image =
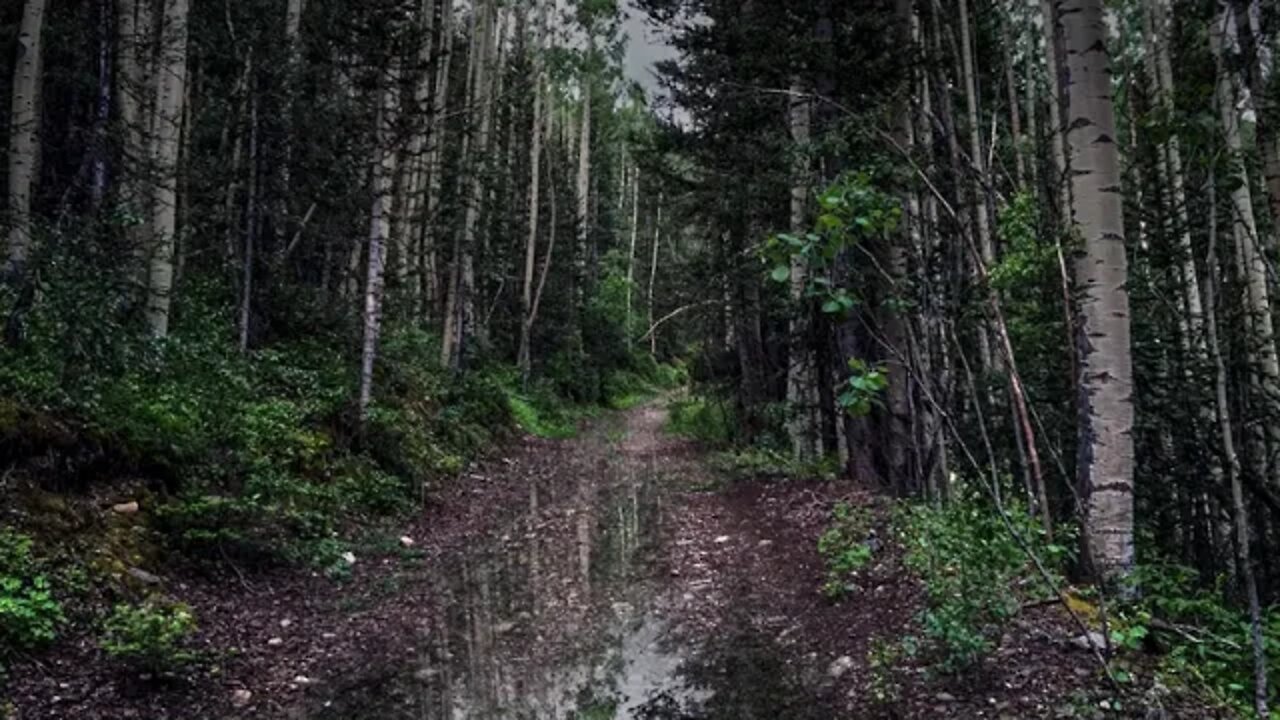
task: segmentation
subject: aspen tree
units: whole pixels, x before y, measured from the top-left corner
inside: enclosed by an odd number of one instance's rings
[[[151,246],[149,252],[148,293],[146,315],[151,334],[157,337],[168,336],[174,268],[173,262],[176,234],[178,159],[184,107],[187,68],[189,0],[165,0],[161,33],[161,49],[156,68],[156,103],[153,121],[153,148],[151,154],[154,159],[156,180],[153,194]]]
[[[398,71],[394,63],[381,80],[375,114],[374,159],[371,166],[371,185],[373,192],[367,255],[367,270],[362,318],[363,334],[358,399],[358,410],[361,424],[366,420],[373,395],[373,374],[377,356],[383,309],[386,248],[389,233],[392,192],[391,184],[395,173],[398,154],[393,144],[393,133],[397,104]]]
[[[1071,180],[1071,222],[1083,245],[1074,262],[1075,281],[1080,293],[1079,463],[1080,485],[1084,494],[1083,539],[1087,566],[1098,578],[1111,583],[1127,575],[1134,564],[1134,506],[1133,394],[1127,259],[1125,249],[1120,164],[1102,0],[1056,0],[1055,9],[1062,25],[1069,82],[1066,142]]]
[[[545,130],[544,105],[545,86],[547,81],[544,52],[541,35],[547,33],[546,21],[548,12],[546,6],[540,2],[535,1],[535,12],[542,11],[534,25],[535,38],[531,45],[534,77],[532,123],[530,133],[528,219],[529,225],[525,245],[521,302],[522,313],[517,360],[523,379],[527,381],[531,368],[531,335],[534,316],[535,282],[535,271],[541,203],[541,165],[543,150],[543,138]],[[553,195],[556,189],[552,186],[547,189]]]
[[[31,196],[35,169],[40,154],[39,126],[42,38],[46,0],[26,0],[18,36],[18,57],[14,68],[8,162],[8,198],[7,207],[9,218],[7,276],[13,282],[23,276],[32,245]]]

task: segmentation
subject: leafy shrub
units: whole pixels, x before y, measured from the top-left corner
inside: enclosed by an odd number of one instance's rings
[[[119,604],[103,624],[104,633],[100,645],[107,654],[141,671],[157,674],[179,670],[197,660],[197,655],[186,648],[186,643],[196,628],[195,616],[186,604],[150,600],[140,605]]]
[[[639,374],[631,371],[622,370],[610,373],[605,379],[602,386],[606,406],[614,409],[623,410],[640,405],[653,395],[655,389],[651,383]]]
[[[869,563],[873,553],[873,544],[869,535],[871,531],[871,518],[866,508],[852,506],[841,501],[833,509],[831,522],[819,538],[817,548],[827,567],[827,576],[822,591],[830,599],[834,600],[846,595],[850,578]]]
[[[921,617],[925,636],[940,654],[940,668],[947,673],[961,671],[980,661],[992,648],[1003,624],[1015,616],[1021,607],[1020,589],[1045,590],[1025,554],[1009,533],[995,510],[980,500],[965,497],[941,508],[925,506],[906,507],[896,518],[895,525],[906,550],[906,565],[923,579],[929,602]],[[1069,555],[1068,545],[1049,544],[1038,522],[1016,506],[1007,509],[1015,528],[1050,569],[1061,567]]]
[[[751,478],[809,479],[826,479],[833,478],[838,468],[839,459],[834,456],[797,462],[787,453],[765,447],[750,446],[745,448],[729,450],[715,454],[712,459],[714,466],[734,477]]]
[[[1169,562],[1154,562],[1137,566],[1127,581],[1135,588],[1132,601],[1114,610],[1111,626],[1111,641],[1119,647],[1133,647],[1149,634],[1155,618],[1187,629],[1187,633],[1161,633],[1160,638],[1167,651],[1161,659],[1161,668],[1166,676],[1180,685],[1190,686],[1219,703],[1236,707],[1244,717],[1252,714],[1254,687],[1250,621],[1247,612],[1228,603],[1221,584],[1206,589],[1195,570]],[[1280,608],[1264,609],[1262,625],[1269,677],[1276,677],[1280,670]],[[1273,685],[1269,694],[1274,704],[1279,694]]]
[[[732,411],[726,403],[718,399],[694,396],[672,400],[668,407],[669,413],[667,429],[671,432],[710,444],[727,444],[732,441],[735,435]]]
[[[33,554],[33,542],[30,537],[7,530],[0,530],[0,659],[18,650],[29,650],[43,646],[55,639],[57,626],[63,619],[61,607],[53,595],[47,577],[39,573]]]

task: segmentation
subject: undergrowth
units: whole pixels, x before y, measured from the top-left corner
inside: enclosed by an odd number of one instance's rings
[[[420,328],[391,325],[385,329],[375,370],[375,397],[362,426],[353,408],[358,376],[358,342],[339,320],[317,318],[301,333],[240,353],[233,335],[234,320],[202,295],[216,290],[192,284],[171,338],[156,342],[112,312],[99,322],[73,313],[82,304],[60,301],[79,286],[49,288],[51,300],[31,313],[23,343],[0,346],[0,451],[16,470],[4,488],[24,488],[40,496],[79,497],[79,507],[99,488],[121,481],[133,500],[144,499],[136,518],[153,562],[180,562],[195,566],[232,564],[239,572],[280,565],[310,568],[339,580],[350,574],[356,540],[406,512],[457,477],[468,462],[517,430],[546,437],[570,437],[582,419],[602,407],[629,408],[687,379],[680,365],[659,365],[646,354],[606,351],[621,340],[594,338],[585,350],[570,348],[551,357],[526,384],[512,366],[480,356],[468,358],[467,373],[454,373],[438,366],[439,338]],[[24,503],[0,511],[0,522],[20,528],[30,524],[32,536],[0,533],[0,658],[51,643],[61,620],[61,599],[51,589],[50,574],[32,560],[32,543],[48,544],[62,563],[92,569],[91,583],[114,587],[124,567],[137,562],[125,556],[97,566],[77,559],[76,552],[111,553],[104,539],[40,536],[45,526]],[[144,634],[184,624],[182,613],[150,607],[115,612],[110,638],[115,654],[128,655],[130,628]],[[163,653],[163,647],[139,648],[143,665]]]
[[[919,618],[923,636],[939,670],[948,673],[964,671],[979,663],[994,647],[1004,628],[1018,613],[1024,600],[1048,597],[1050,590],[989,502],[975,497],[962,497],[940,508],[926,505],[903,506],[893,519],[897,537],[905,548],[905,565],[920,577],[925,586],[927,603]],[[1073,545],[1065,528],[1059,528],[1057,542],[1049,542],[1040,523],[1013,502],[1005,507],[1016,532],[1051,572],[1061,572],[1070,558]]]
[[[1230,579],[1223,576],[1206,586],[1193,569],[1170,562],[1157,561],[1138,566],[1128,580],[1133,589],[1130,599],[1114,609],[1109,620],[1110,639],[1115,647],[1131,650],[1152,649],[1160,652],[1159,671],[1168,686],[1187,688],[1197,696],[1234,709],[1241,717],[1252,717],[1255,684],[1250,621],[1242,603],[1233,603]],[[1280,608],[1264,608],[1262,628],[1269,678],[1280,678]],[[1269,689],[1270,704],[1274,707],[1280,696],[1273,681]]]

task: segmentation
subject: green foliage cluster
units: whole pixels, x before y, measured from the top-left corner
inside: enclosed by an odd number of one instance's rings
[[[881,190],[871,171],[861,171],[842,175],[817,197],[820,212],[813,231],[801,234],[780,233],[767,239],[761,251],[762,259],[771,267],[770,276],[776,283],[790,282],[793,263],[802,266],[806,272],[806,285],[803,289],[803,297],[818,302],[823,313],[844,317],[859,303],[853,291],[834,282],[830,271],[844,251],[858,243],[894,231],[901,217],[901,207],[898,198]]]
[[[711,445],[726,445],[732,442],[736,436],[735,427],[735,418],[733,410],[723,399],[712,396],[691,395],[674,399],[668,404],[667,430]]]
[[[851,578],[871,561],[874,552],[870,512],[864,507],[855,507],[846,502],[840,502],[833,508],[831,521],[818,540],[817,548],[827,567],[826,579],[822,587],[823,595],[832,600],[840,599],[848,592]]]
[[[107,654],[141,671],[157,675],[178,671],[194,662],[198,656],[187,648],[187,641],[196,629],[196,619],[190,608],[184,604],[152,599],[140,604],[118,604],[104,623],[100,645]]]
[[[1224,588],[1227,578],[1223,577],[1216,587],[1205,588],[1195,570],[1174,563],[1158,562],[1138,566],[1128,580],[1135,589],[1131,600],[1114,611],[1111,626],[1111,642],[1117,647],[1135,649],[1153,632],[1158,619],[1164,628],[1177,627],[1181,632],[1160,632],[1158,646],[1164,651],[1160,665],[1170,685],[1187,686],[1218,703],[1236,708],[1242,716],[1251,716],[1254,695],[1252,641],[1248,613],[1241,606],[1228,602]],[[1264,609],[1262,628],[1269,677],[1275,678],[1280,671],[1280,608]],[[1271,705],[1280,700],[1280,695],[1273,684],[1270,689]]]
[[[958,672],[974,666],[991,650],[1004,625],[1021,609],[1022,593],[1042,593],[1046,590],[1026,555],[989,503],[973,498],[961,498],[941,508],[923,505],[904,507],[895,517],[894,526],[906,551],[905,564],[924,581],[928,603],[920,618],[924,635],[938,654],[938,667],[945,672]],[[1048,541],[1040,524],[1025,511],[1011,502],[1006,511],[1017,533],[1053,572],[1063,567],[1070,555],[1070,539],[1062,536],[1066,529],[1059,528],[1059,545]]]
[[[356,426],[352,402],[358,372],[354,341],[334,328],[243,354],[235,351],[230,319],[192,300],[176,333],[159,343],[119,327],[113,336],[88,336],[93,346],[55,341],[65,336],[42,309],[32,316],[25,343],[0,349],[0,393],[16,405],[59,418],[84,443],[106,448],[127,467],[166,481],[170,491],[149,519],[169,538],[169,546],[195,557],[243,561],[303,563],[341,573],[342,530],[407,508],[424,489],[449,477],[512,424],[500,370],[484,368],[455,379],[438,367],[438,340],[422,330],[388,327],[376,369],[378,393],[362,430]],[[50,291],[57,298],[63,290],[59,284]]]
[[[761,478],[805,480],[810,479],[833,479],[838,469],[839,461],[835,456],[798,461],[787,452],[767,446],[751,446],[723,451],[713,456],[713,464],[718,469],[736,478]]]
[[[33,553],[33,541],[30,537],[5,529],[0,529],[0,662],[17,651],[35,649],[45,645],[55,639],[58,624],[64,620],[61,605],[54,597],[48,577],[39,568]]]

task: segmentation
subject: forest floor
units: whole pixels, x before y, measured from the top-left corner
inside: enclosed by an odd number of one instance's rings
[[[1056,607],[1029,608],[1009,625],[993,655],[975,673],[947,678],[884,653],[902,637],[919,633],[915,618],[923,603],[922,588],[905,569],[888,530],[889,500],[846,483],[730,480],[713,469],[700,445],[664,431],[665,411],[652,404],[592,420],[577,439],[525,439],[475,465],[402,527],[359,548],[350,580],[339,582],[304,572],[198,574],[176,569],[160,578],[166,592],[191,605],[200,621],[196,643],[205,662],[178,678],[143,678],[113,665],[88,634],[62,641],[50,652],[12,668],[8,699],[15,718],[183,720],[226,718],[358,719],[471,717],[592,718],[912,718],[1213,717],[1202,709],[1151,715],[1146,688],[1131,687],[1121,699],[1102,681],[1091,655],[1068,642],[1074,632]],[[827,572],[815,546],[836,502],[865,506],[873,516],[878,549],[845,598],[832,603],[819,592]]]

